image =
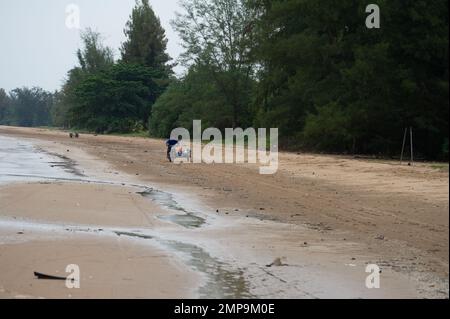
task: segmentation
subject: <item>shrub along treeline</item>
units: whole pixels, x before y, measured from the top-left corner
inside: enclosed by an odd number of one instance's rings
[[[0,122],[17,124],[21,116],[2,106],[3,100],[11,100],[5,104],[25,107],[27,94],[38,96],[35,110],[41,110],[44,118],[57,126],[84,128],[99,132],[124,132],[148,130],[152,136],[167,137],[174,127],[191,128],[193,119],[202,119],[204,127],[278,127],[280,131],[280,147],[330,152],[393,155],[398,155],[406,126],[414,129],[414,146],[419,156],[429,159],[448,159],[448,122],[449,104],[448,59],[448,2],[444,0],[428,1],[406,0],[377,0],[381,12],[381,29],[367,29],[365,22],[367,1],[357,0],[182,0],[182,11],[172,23],[180,37],[185,50],[180,59],[187,71],[181,78],[174,78],[166,51],[167,41],[159,20],[146,0],[138,0],[125,29],[127,39],[121,49],[121,60],[114,61],[111,49],[103,46],[99,34],[88,30],[83,35],[83,48],[77,52],[79,65],[70,71],[61,91],[48,96],[38,89],[25,90],[7,95],[0,90]],[[19,125],[36,125],[43,120],[34,111]]]

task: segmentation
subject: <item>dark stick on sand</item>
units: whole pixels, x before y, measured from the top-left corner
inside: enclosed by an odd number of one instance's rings
[[[49,275],[37,272],[34,272],[35,277],[37,277],[37,279],[48,280],[65,280],[68,278],[64,277],[61,277]]]

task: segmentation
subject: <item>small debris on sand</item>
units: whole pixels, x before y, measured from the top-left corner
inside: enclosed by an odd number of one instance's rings
[[[273,267],[273,266],[277,267],[288,266],[288,264],[283,262],[284,261],[286,261],[286,257],[280,257],[276,258],[271,264],[266,265],[266,267]]]

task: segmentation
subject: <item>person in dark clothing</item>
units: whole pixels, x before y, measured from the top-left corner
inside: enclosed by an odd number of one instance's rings
[[[171,154],[172,147],[179,143],[179,140],[170,139],[166,141],[167,151],[167,157],[170,162],[172,162],[171,156],[170,152]]]

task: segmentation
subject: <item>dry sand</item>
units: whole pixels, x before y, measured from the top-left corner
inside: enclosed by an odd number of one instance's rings
[[[124,255],[114,249],[117,240],[136,256],[149,253],[153,256],[164,255],[135,265],[143,272],[151,268],[162,282],[168,277],[182,276],[179,279],[148,287],[148,281],[135,282],[142,273],[133,271],[135,281],[122,289],[119,279],[98,291],[98,281],[82,292],[70,294],[75,297],[172,297],[204,295],[216,286],[230,286],[234,294],[228,296],[287,297],[301,298],[330,297],[357,298],[441,297],[448,298],[448,167],[421,163],[411,167],[393,162],[355,159],[349,157],[280,153],[280,171],[274,176],[260,176],[256,165],[172,165],[166,162],[163,141],[151,139],[85,135],[70,141],[67,133],[47,130],[0,127],[0,135],[31,139],[46,152],[63,154],[75,162],[79,171],[89,177],[108,181],[145,184],[175,193],[187,205],[198,208],[207,216],[208,226],[195,230],[178,227],[153,217],[168,213],[162,206],[145,200],[128,187],[80,183],[31,183],[3,186],[0,192],[0,216],[13,217],[38,223],[64,223],[111,227],[135,227],[155,232],[159,237],[195,245],[209,253],[203,258],[222,261],[233,269],[220,270],[205,288],[204,270],[194,263],[185,261],[177,250],[113,237],[113,241],[100,237],[98,245],[88,245],[86,237],[55,240],[33,236],[28,240],[0,245],[0,296],[13,297],[24,295],[51,297],[68,297],[66,290],[45,289],[30,278],[31,265],[48,265],[50,271],[63,270],[42,257],[55,245],[64,265],[71,257],[64,248],[80,244],[79,250],[90,263],[85,267],[97,271],[101,265],[90,258],[100,250],[107,260],[117,261],[122,273],[129,271]],[[365,265],[369,263],[375,263],[383,268],[381,289],[365,289]],[[278,258],[283,258],[282,266],[266,267]],[[26,233],[11,238],[26,237]],[[232,282],[230,276],[239,277]],[[32,254],[27,251],[44,252]]]

